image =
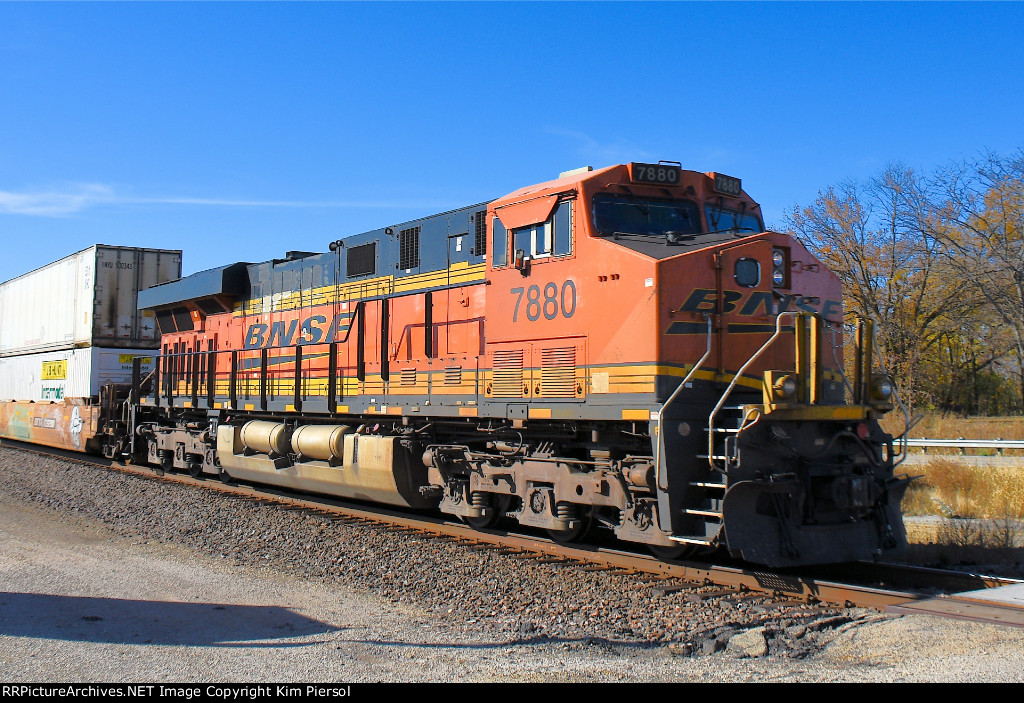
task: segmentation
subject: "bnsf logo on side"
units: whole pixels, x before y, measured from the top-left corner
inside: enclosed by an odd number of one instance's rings
[[[694,289],[677,311],[683,312],[732,313],[742,316],[752,316],[758,314],[771,316],[790,310],[792,306],[796,309],[811,313],[818,313],[825,319],[841,316],[842,310],[841,301],[833,300],[822,301],[818,298],[795,295],[783,295],[770,292],[756,291],[748,295],[740,291],[726,290],[722,291],[722,310],[718,310],[718,295],[715,289]]]
[[[350,316],[348,313],[336,315],[330,326],[325,329],[327,318],[321,315],[314,315],[301,321],[297,319],[275,322],[269,325],[260,323],[250,325],[245,336],[244,349],[252,349],[266,347],[303,345],[334,342],[339,333],[348,329],[347,322]]]

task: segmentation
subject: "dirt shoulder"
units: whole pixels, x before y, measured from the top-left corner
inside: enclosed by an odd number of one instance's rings
[[[0,570],[5,576],[0,598],[0,679],[7,681],[248,681],[959,681],[1024,681],[1024,631],[917,616],[863,623],[840,634],[820,655],[796,662],[772,657],[740,658],[730,652],[698,657],[675,656],[668,647],[624,645],[591,639],[503,638],[465,623],[333,584],[294,576],[277,567],[245,567],[165,543],[140,543],[117,535],[97,521],[60,515],[40,507],[0,499]]]

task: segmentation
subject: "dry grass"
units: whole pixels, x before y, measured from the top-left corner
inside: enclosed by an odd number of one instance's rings
[[[909,435],[914,438],[945,439],[965,438],[970,439],[987,439],[1024,440],[1024,417],[961,417],[934,415],[925,415],[921,421],[913,427]],[[899,412],[890,412],[881,422],[882,427],[888,432],[896,436],[900,435],[904,428],[904,417]]]
[[[934,458],[925,464],[901,467],[912,475],[923,475],[909,486],[902,503],[903,513],[908,516],[943,516],[941,522],[908,523],[908,534],[911,544],[905,559],[910,562],[948,567],[958,565],[984,565],[983,569],[1000,573],[1002,568],[1012,568],[1002,575],[1019,577],[1024,574],[1022,564],[1024,537],[1024,467],[976,466],[948,458]]]
[[[1005,574],[1019,577],[1024,571],[1021,561],[1024,551],[1020,546],[1024,537],[1024,467],[984,465],[969,465],[955,458],[956,450],[930,449],[928,463],[900,466],[902,472],[924,476],[911,484],[903,498],[902,509],[906,516],[939,516],[947,518],[938,524],[926,523],[915,526],[916,535],[911,535],[911,547],[906,557],[910,562],[936,564],[943,566],[971,564],[1013,564],[1017,571]],[[937,439],[1024,439],[1024,417],[960,417],[928,415],[910,431],[910,437]],[[881,425],[894,436],[903,432],[902,417],[890,412]],[[1006,450],[1006,456],[1024,456],[1024,451]],[[993,454],[993,450],[976,450],[974,455]]]
[[[1024,519],[1024,468],[995,466],[972,466],[952,459],[936,457],[925,464],[903,467],[912,475],[923,475],[910,485],[901,505],[905,515],[937,515],[948,517],[971,518],[993,520],[1004,518],[1015,520]]]
[[[969,417],[961,418],[949,416],[927,415],[912,428],[908,436],[912,438],[942,439],[1015,440],[1024,440],[1024,417]],[[1002,452],[990,448],[961,450],[954,447],[946,448],[932,447],[927,450],[927,456],[942,458],[954,457],[963,454],[975,456],[1000,456],[1024,458],[1024,449],[1007,449]],[[889,413],[880,423],[883,428],[896,438],[904,431],[903,416],[898,413]],[[920,456],[923,450],[919,448],[910,448],[907,452]]]

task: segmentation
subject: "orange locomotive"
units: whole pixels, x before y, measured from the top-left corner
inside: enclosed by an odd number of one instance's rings
[[[352,498],[442,511],[482,528],[508,517],[570,542],[599,527],[668,557],[722,546],[741,559],[772,566],[845,561],[891,553],[906,545],[899,504],[908,479],[894,477],[893,439],[876,422],[890,407],[891,385],[871,368],[871,325],[859,328],[854,374],[843,373],[841,284],[799,242],[784,234],[764,231],[759,207],[730,176],[692,172],[664,162],[581,169],[486,203],[338,240],[323,254],[290,252],[284,259],[209,270],[141,292],[139,306],[156,312],[162,334],[162,354],[153,375],[134,381],[132,417],[108,425],[108,455],[129,452],[156,465]]]

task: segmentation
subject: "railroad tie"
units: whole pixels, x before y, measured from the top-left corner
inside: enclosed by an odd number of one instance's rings
[[[676,584],[657,586],[652,589],[652,594],[656,596],[662,596],[681,591],[692,591],[703,586],[699,583],[685,583],[683,584]]]
[[[718,589],[703,593],[694,592],[685,594],[686,600],[689,602],[697,603],[716,598],[727,596],[737,596],[741,595],[742,591],[732,588]]]

